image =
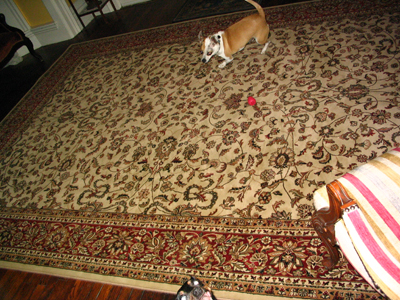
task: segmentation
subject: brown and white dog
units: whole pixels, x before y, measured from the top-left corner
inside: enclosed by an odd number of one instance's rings
[[[175,300],[217,300],[217,299],[214,295],[209,287],[204,284],[200,280],[193,276],[191,276],[191,277],[188,281],[183,284],[181,288],[177,292]]]
[[[257,9],[258,13],[245,17],[225,30],[209,36],[203,39],[201,31],[199,34],[199,38],[202,44],[201,48],[202,52],[202,62],[207,63],[213,55],[218,55],[226,60],[219,65],[219,68],[224,68],[226,64],[232,61],[233,59],[232,55],[237,52],[243,49],[248,42],[253,38],[260,44],[265,44],[260,54],[264,54],[267,49],[269,43],[268,41],[270,30],[265,18],[265,14],[261,6],[257,3],[251,0],[244,0],[251,4]]]

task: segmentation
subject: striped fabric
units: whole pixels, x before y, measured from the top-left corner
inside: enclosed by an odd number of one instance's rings
[[[358,207],[354,206],[347,209],[343,215],[343,219],[354,246],[363,262],[366,269],[379,288],[391,299],[400,299],[400,148],[397,148],[344,175],[339,181],[344,186],[351,197],[356,200]]]

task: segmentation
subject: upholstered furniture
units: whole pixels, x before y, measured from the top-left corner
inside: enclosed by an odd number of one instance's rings
[[[0,13],[0,68],[4,67],[11,59],[19,48],[25,45],[28,49],[31,54],[41,62],[43,62],[42,57],[34,51],[33,44],[25,35],[20,29],[12,27],[6,24],[6,20],[4,15]]]
[[[396,148],[351,171],[332,183],[314,193],[314,204],[317,210],[312,219],[313,225],[327,248],[328,255],[323,262],[326,268],[331,269],[336,265],[340,257],[337,245],[355,268],[377,291],[391,299],[400,299],[400,148]]]

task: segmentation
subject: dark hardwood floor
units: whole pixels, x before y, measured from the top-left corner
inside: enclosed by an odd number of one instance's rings
[[[42,65],[29,54],[23,57],[23,61],[17,65],[4,68],[0,70],[0,98],[1,102],[0,121],[4,118],[18,102],[34,85],[37,80],[62,54],[71,44],[164,25],[171,24],[174,18],[186,0],[154,0],[124,8],[117,12],[106,14],[107,24],[100,16],[90,23],[87,28],[73,39],[39,48],[37,51],[43,58],[46,64]],[[0,269],[0,300],[7,299],[43,299],[47,300],[52,299],[60,300],[65,299],[99,299],[120,300],[124,299],[141,300],[172,300],[175,296],[171,294],[163,294],[135,289],[98,283],[89,282],[10,270]],[[265,0],[263,6],[270,6],[287,4],[295,2],[300,2],[306,0]]]
[[[124,300],[171,300],[175,299],[175,294],[159,293],[119,286],[57,277],[4,269],[0,269],[0,300],[34,300],[38,299],[49,300]]]

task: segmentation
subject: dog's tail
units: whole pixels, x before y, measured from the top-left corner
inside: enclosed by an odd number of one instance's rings
[[[261,17],[262,16],[265,20],[265,15],[264,11],[260,5],[256,2],[252,0],[244,0],[247,2],[253,5],[257,10]]]

